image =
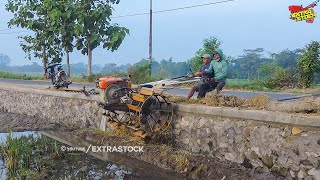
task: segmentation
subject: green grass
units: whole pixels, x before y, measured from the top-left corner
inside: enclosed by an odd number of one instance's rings
[[[31,75],[21,74],[5,72],[0,71],[0,78],[11,79],[28,80],[46,80],[51,81],[39,75]],[[78,77],[72,77],[69,79],[73,82],[86,83],[92,83],[94,82],[90,82],[86,79],[82,77],[76,76]]]
[[[270,89],[265,87],[261,85],[261,83],[253,81],[252,81],[245,79],[227,79],[226,85],[225,88],[232,89],[250,90],[261,91],[276,92],[280,90]]]
[[[37,76],[37,75],[32,76],[24,74],[18,74],[6,72],[0,72],[0,78],[13,79],[31,80],[45,80],[45,78],[41,76]]]

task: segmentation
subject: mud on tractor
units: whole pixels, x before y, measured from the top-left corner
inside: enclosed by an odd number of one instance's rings
[[[164,95],[164,91],[159,89],[147,88],[147,85],[134,87],[129,78],[102,77],[96,80],[96,87],[100,95],[100,103],[105,110],[108,110],[106,115],[108,125],[114,127],[119,127],[124,126],[132,130],[134,134],[143,137],[157,133],[161,133],[170,128],[173,117],[173,106]]]

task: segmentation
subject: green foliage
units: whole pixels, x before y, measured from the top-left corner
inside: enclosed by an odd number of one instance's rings
[[[12,0],[8,0],[6,6],[6,10],[14,14],[13,18],[8,23],[10,27],[15,26],[27,29],[33,31],[35,35],[29,35],[21,37],[23,40],[21,46],[30,60],[32,55],[37,58],[43,58],[43,69],[49,62],[49,58],[53,62],[60,62],[63,55],[62,50],[63,48],[67,55],[67,62],[69,70],[69,52],[73,51],[73,41],[76,36],[76,42],[75,46],[84,54],[88,54],[88,74],[92,74],[92,50],[101,45],[109,50],[114,51],[118,48],[128,33],[128,29],[121,27],[116,24],[111,25],[112,4],[118,4],[120,0],[108,0],[104,1],[98,0],[34,0],[30,1]],[[68,69],[68,75],[71,73]]]
[[[282,68],[276,64],[272,62],[264,62],[257,68],[257,72],[260,73],[261,77],[264,78],[270,77],[276,73],[274,72],[277,72],[283,70],[283,68]]]
[[[105,67],[102,67],[101,72],[102,73],[109,74],[109,73],[113,74],[117,72],[127,72],[127,68],[131,65],[130,64],[122,65],[118,65],[114,63],[108,63],[103,66]]]
[[[295,72],[297,67],[297,61],[299,57],[301,54],[301,49],[291,50],[286,49],[278,53],[271,53],[271,58],[272,58],[274,63],[281,67],[285,69],[289,69],[291,72]]]
[[[186,62],[173,62],[173,59],[171,58],[168,60],[164,60],[166,59],[161,60],[160,63],[153,61],[152,68],[153,69],[152,74],[158,77],[169,78],[185,75],[188,73],[190,68]]]
[[[162,77],[157,77],[150,75],[149,74],[149,64],[148,60],[144,59],[142,59],[137,63],[132,66],[131,65],[128,69],[128,74],[131,75],[131,79],[133,83],[138,84],[147,83],[145,82],[150,82],[158,80],[163,79]]]
[[[227,79],[226,85],[225,88],[232,89],[243,89],[248,90],[265,91],[272,91],[272,90],[265,88],[260,81],[252,81],[245,79]]]
[[[244,50],[244,54],[235,60],[240,66],[241,78],[243,78],[254,79],[258,77],[256,72],[257,72],[258,67],[264,62],[272,61],[269,59],[261,57],[263,56],[264,49],[262,48],[257,48],[255,49],[246,49]]]
[[[273,89],[282,88],[291,88],[295,87],[297,83],[297,79],[295,75],[288,69],[285,69],[278,67],[279,68],[275,68],[273,74],[270,74],[265,80],[261,81],[261,84],[266,87],[269,88]]]
[[[48,24],[50,25],[50,29],[56,33],[54,34],[58,34],[59,42],[61,43],[60,46],[65,49],[64,50],[66,54],[67,58],[66,60],[67,64],[67,73],[69,78],[71,73],[70,70],[70,66],[69,53],[74,51],[73,50],[73,46],[74,48],[73,42],[75,34],[76,12],[76,5],[75,0],[62,0],[58,1],[46,0],[48,1],[44,1],[44,7],[47,9],[49,18],[48,19]]]
[[[159,62],[153,60],[151,65],[152,69],[152,73],[150,77],[149,72],[149,62],[146,58],[141,60],[137,63],[133,65],[128,67],[128,74],[131,75],[131,80],[135,83],[139,84],[149,82],[180,76],[185,75],[189,72],[189,68],[187,63],[185,62],[173,62],[172,58],[168,59],[170,60],[164,60],[164,59]]]
[[[48,1],[40,0],[25,1],[17,0],[8,0],[8,3],[6,5],[6,10],[10,12],[14,15],[12,19],[8,22],[9,27],[17,26],[23,28],[30,30],[34,32],[34,34],[25,36],[19,38],[24,39],[20,44],[28,59],[31,60],[31,56],[42,59],[43,63],[43,68],[45,68],[48,62],[48,59],[52,59],[52,62],[60,62],[62,54],[59,40],[57,38],[57,34],[50,28],[48,18],[49,20],[49,13],[43,3]]]
[[[12,132],[10,132],[6,139],[6,143],[0,145],[0,153],[5,163],[8,172],[6,174],[8,179],[37,179],[39,178],[34,178],[36,174],[45,174],[45,166],[49,165],[48,161],[53,158],[52,155],[56,154],[60,149],[60,145],[58,150],[52,151],[52,147],[50,145],[54,143],[43,140],[47,138],[39,137],[41,138],[36,138],[32,135],[28,136],[17,137],[13,137]],[[61,158],[65,155],[61,153],[60,154],[59,158]],[[39,179],[44,179],[43,177]]]
[[[100,78],[103,77],[126,77],[128,76],[127,73],[116,71],[117,72],[109,73],[105,73],[107,74],[101,73],[99,73],[88,75],[83,74],[81,77],[81,79],[77,78],[72,78],[69,80],[76,80],[74,81],[78,82],[95,83],[95,80]]]
[[[273,76],[274,78],[274,72],[282,70],[280,69],[287,70],[292,74],[296,74],[297,60],[300,55],[301,49],[291,50],[286,49],[278,53],[269,53],[271,57],[263,57],[264,50],[261,48],[257,48],[255,49],[245,49],[244,54],[236,58],[232,58],[229,61],[228,74],[228,78],[232,78],[251,79],[251,80],[258,79],[264,79]]]
[[[315,83],[315,76],[317,72],[320,72],[320,61],[319,57],[320,49],[320,43],[316,41],[312,41],[311,43],[307,45],[305,49],[304,48],[303,53],[298,60],[298,70],[299,84],[300,86],[308,88]]]
[[[203,54],[208,54],[212,55],[212,52],[220,47],[221,43],[221,41],[217,38],[213,36],[208,38],[203,41],[203,47],[199,49],[196,53],[195,57],[191,58],[188,62],[190,64],[194,71],[199,71],[203,63],[201,59],[201,56],[205,55]]]
[[[88,75],[92,74],[91,70],[92,62],[92,51],[101,44],[103,44],[103,48],[113,51],[117,50],[127,34],[129,33],[129,30],[116,24],[112,25],[110,23],[111,19],[110,18],[112,14],[112,10],[111,4],[118,4],[120,0],[110,0],[106,1],[96,0],[77,0],[76,15],[76,19],[77,23],[75,29],[75,33],[77,41],[75,45],[79,51],[80,49],[82,54],[88,54]]]
[[[24,74],[16,74],[5,72],[1,72],[0,70],[0,78],[15,79],[30,80],[41,80],[45,79],[41,76],[31,76]]]

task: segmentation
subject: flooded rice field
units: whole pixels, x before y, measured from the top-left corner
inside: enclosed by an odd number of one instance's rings
[[[29,131],[25,132],[20,132],[0,133],[0,144],[1,148],[0,155],[0,179],[61,179],[65,180],[86,179],[149,179],[184,179],[177,175],[163,170],[158,167],[133,159],[119,155],[105,154],[95,154],[76,151],[72,152],[66,152],[64,147],[71,147],[70,145],[76,147],[82,144],[74,144],[67,139],[62,139],[57,132],[57,136],[52,132],[40,132]]]

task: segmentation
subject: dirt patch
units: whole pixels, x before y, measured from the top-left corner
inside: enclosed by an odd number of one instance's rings
[[[240,165],[233,163],[219,160],[219,159],[199,154],[193,154],[189,152],[182,151],[174,147],[174,143],[169,138],[157,137],[147,142],[139,138],[134,140],[130,137],[120,137],[112,135],[115,131],[111,132],[104,132],[97,130],[79,130],[74,133],[79,137],[94,144],[108,145],[113,146],[135,146],[140,145],[144,146],[144,153],[131,153],[125,154],[131,157],[142,160],[149,163],[163,168],[168,170],[173,171],[193,179],[218,179],[216,180],[226,179],[285,179],[269,173],[263,173],[252,169],[248,169]],[[161,143],[156,141],[161,140]]]
[[[248,99],[245,100],[245,104],[244,106],[250,107],[252,108],[261,110],[266,108],[267,106],[271,101],[271,100],[268,96],[264,95],[258,95],[252,98]]]
[[[16,114],[4,112],[0,112],[0,131],[1,133],[5,133],[9,131],[9,130],[14,131],[30,131],[49,130],[53,130],[64,129],[64,130],[68,129],[67,127],[63,127],[60,125],[56,123],[49,123],[36,117],[31,117],[29,116]]]
[[[296,113],[310,115],[319,115],[320,113],[320,97],[305,97],[307,98],[302,98],[294,100],[288,101],[279,102],[277,101],[273,101],[267,104],[266,109],[272,111],[279,111],[283,112]]]
[[[264,110],[276,112],[295,113],[303,114],[313,116],[319,116],[320,112],[320,97],[310,97],[302,98],[294,100],[282,101],[283,102],[271,100],[268,96],[264,95],[258,95],[252,98],[246,99],[235,96],[231,96],[220,94],[208,94],[206,98],[200,99],[188,99],[184,97],[168,95],[169,100],[172,102],[182,104],[199,104],[208,106],[221,107],[232,107],[242,109],[260,110]]]
[[[242,98],[235,96],[230,96],[219,94],[208,94],[206,98],[198,99],[188,99],[184,97],[168,95],[170,101],[175,103],[188,104],[201,104],[209,106],[226,107],[233,107],[248,108],[252,108],[263,109],[270,100],[271,99],[267,96],[263,95],[259,95],[249,99]]]

